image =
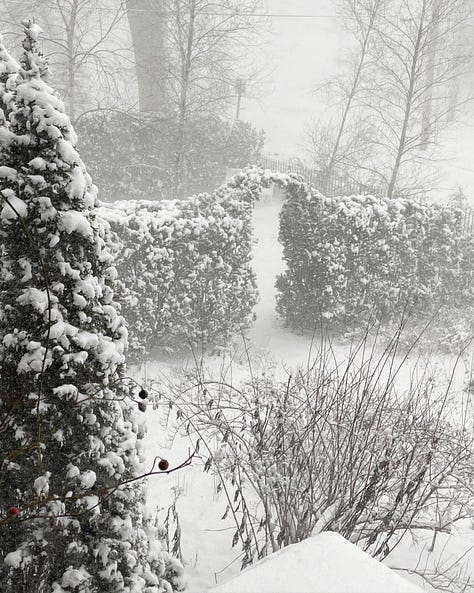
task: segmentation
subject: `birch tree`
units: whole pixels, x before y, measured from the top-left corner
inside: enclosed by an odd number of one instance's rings
[[[387,0],[342,0],[341,12],[347,31],[354,36],[356,44],[351,54],[348,71],[332,78],[323,85],[336,99],[338,107],[336,120],[329,123],[319,122],[310,129],[308,136],[311,154],[318,167],[329,181],[335,172],[346,173],[351,170],[363,168],[363,163],[367,156],[367,150],[370,143],[370,131],[361,117],[360,98],[363,92],[373,56],[372,48],[376,37],[376,31],[385,7]]]
[[[469,10],[467,0],[342,0],[341,5],[347,31],[355,37],[356,47],[349,71],[334,77],[321,87],[329,89],[331,98],[335,97],[339,109],[335,120],[319,122],[307,133],[311,158],[328,178],[335,175],[351,176],[379,187],[391,197],[398,195],[425,191],[430,174],[429,163],[434,159],[440,130],[453,119],[453,90],[468,61],[470,51],[457,41],[462,36]]]
[[[170,101],[177,118],[177,131],[175,161],[176,192],[183,193],[186,174],[187,130],[189,120],[197,115],[202,116],[224,111],[235,97],[235,82],[240,75],[244,57],[250,44],[255,40],[254,36],[260,24],[257,11],[261,3],[257,0],[172,0],[167,26],[167,35],[169,47],[168,69]]]
[[[420,166],[433,156],[430,150],[435,147],[438,132],[448,119],[450,86],[463,69],[467,56],[457,47],[456,38],[466,19],[466,3],[462,0],[401,0],[388,4],[377,30],[377,40],[373,47],[373,68],[371,74],[372,85],[365,92],[365,105],[376,124],[376,137],[374,141],[379,157],[373,168],[387,187],[387,195],[391,197],[402,191],[416,191],[419,182]]]

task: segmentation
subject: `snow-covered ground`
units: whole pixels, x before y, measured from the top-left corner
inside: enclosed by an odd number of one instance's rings
[[[167,509],[173,502],[175,496],[181,531],[181,546],[187,574],[189,593],[203,593],[213,586],[224,582],[240,573],[240,548],[230,546],[235,527],[231,518],[220,520],[226,508],[226,500],[222,493],[218,494],[212,473],[203,473],[204,459],[194,459],[191,465],[169,475],[153,476],[149,481],[148,502],[150,510],[161,508],[159,519],[163,522]],[[242,342],[236,341],[232,368],[226,372],[232,372],[234,381],[248,374],[245,349],[258,367],[272,362],[283,369],[306,364],[311,353],[312,336],[301,336],[290,333],[276,316],[274,283],[276,275],[282,271],[281,247],[278,243],[278,214],[281,207],[281,199],[266,191],[255,211],[254,218],[256,238],[254,261],[260,292],[260,301],[257,307],[257,321],[249,333],[244,349]],[[406,569],[434,568],[441,553],[445,567],[456,558],[464,555],[463,561],[470,561],[474,576],[474,533],[468,520],[460,528],[460,535],[438,535],[434,555],[428,552],[432,534],[420,535],[417,543],[406,536],[404,541],[385,562],[403,571],[404,576],[420,585],[421,579],[414,573],[409,573]],[[168,406],[164,403],[155,410],[147,410],[148,430],[146,445],[150,465],[156,455],[169,459],[171,468],[177,466],[188,456],[194,440],[183,437],[172,438],[174,433],[166,421]],[[182,373],[181,368],[194,365],[193,356],[165,359],[150,361],[135,373],[137,379],[178,379]],[[221,370],[224,358],[217,356],[206,359],[206,365]],[[447,374],[452,363],[449,359],[437,360],[438,367],[444,367]],[[347,353],[347,348],[341,345],[336,347],[337,356],[343,359]],[[423,585],[424,590],[431,591],[430,587]],[[463,369],[459,369],[461,382]],[[217,591],[231,591],[225,588]]]

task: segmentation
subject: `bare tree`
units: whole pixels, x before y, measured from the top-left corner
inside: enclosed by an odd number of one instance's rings
[[[455,42],[456,32],[460,30],[466,18],[466,2],[462,0],[400,0],[388,4],[377,29],[377,39],[372,48],[374,55],[371,74],[372,85],[365,90],[365,106],[375,117],[377,137],[374,141],[379,157],[373,168],[382,179],[387,188],[388,197],[392,197],[399,191],[415,186],[420,164],[433,156],[426,150],[434,147],[438,130],[448,121],[450,84],[458,76],[467,60]]]
[[[348,178],[358,182],[370,181],[364,171],[364,165],[372,158],[373,142],[373,128],[368,117],[364,118],[361,111],[353,107],[343,126],[340,119],[335,118],[328,121],[318,120],[308,129],[305,135],[307,151],[311,160],[311,166],[316,168],[320,172],[321,181],[320,192],[330,191],[331,184],[335,177]]]
[[[370,62],[373,58],[372,51],[376,30],[387,0],[342,0],[342,15],[356,41],[356,48],[351,57],[349,73],[334,77],[323,86],[337,93],[338,115],[336,122],[332,121],[328,125],[319,123],[309,132],[310,145],[319,165],[329,180],[334,172],[344,168],[360,168],[362,159],[366,156],[367,141],[370,136],[358,110],[360,107],[359,98],[364,87],[365,76]]]
[[[186,164],[186,131],[189,118],[225,109],[235,97],[235,83],[242,75],[244,56],[260,23],[257,12],[261,0],[172,0],[167,23],[168,53],[168,67],[170,102],[176,114],[178,125],[176,142],[175,163],[176,189],[178,193],[182,193]]]
[[[313,161],[330,178],[335,173],[343,174],[384,188],[389,197],[408,192],[412,193],[421,189],[423,174],[427,177],[428,167],[421,167],[434,159],[439,130],[453,118],[454,93],[459,76],[467,64],[468,52],[458,41],[468,14],[468,0],[341,0],[341,7],[347,30],[355,37],[356,45],[349,71],[333,77],[319,88],[328,90],[331,98],[335,97],[338,110],[337,116],[323,123],[319,122],[308,133],[309,147]]]
[[[103,106],[123,106],[133,100],[128,98],[124,101],[125,90],[131,86],[125,83],[127,76],[127,66],[133,68],[133,60],[126,22],[123,0],[108,0],[104,2],[97,0],[30,0],[17,4],[1,1],[2,16],[0,22],[3,28],[15,35],[19,28],[20,21],[24,17],[33,15],[44,30],[44,51],[48,56],[57,77],[58,87],[66,103],[69,114],[73,122],[85,111]]]

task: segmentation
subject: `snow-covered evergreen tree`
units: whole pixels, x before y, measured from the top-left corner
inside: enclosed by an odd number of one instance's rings
[[[134,480],[142,470],[141,430],[122,388],[127,332],[113,300],[114,269],[93,214],[96,191],[75,148],[76,137],[60,99],[48,84],[48,68],[38,46],[39,26],[25,21],[24,51],[13,90],[0,132],[0,160],[3,167],[0,190],[0,235],[3,275],[0,294],[0,586],[2,593],[154,593],[178,589],[180,568],[163,552],[143,518],[143,491],[139,481]],[[0,94],[15,67],[0,46]]]
[[[18,63],[9,54],[3,44],[2,37],[0,34],[0,136],[3,136],[3,141],[6,141],[5,135],[8,135],[8,129],[9,123],[8,118],[14,86],[19,67]],[[7,167],[3,161],[0,164],[0,191],[8,186],[9,178],[13,172]],[[1,289],[1,284],[5,274],[1,266],[3,258],[1,258],[2,246],[0,241],[0,291]]]
[[[9,106],[11,102],[12,91],[19,68],[18,63],[9,54],[3,44],[2,36],[0,34],[0,121],[3,125],[7,121]]]

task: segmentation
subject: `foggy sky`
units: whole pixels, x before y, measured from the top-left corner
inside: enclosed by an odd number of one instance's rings
[[[270,17],[268,30],[263,33],[264,48],[257,50],[268,62],[270,73],[263,86],[263,96],[257,101],[244,98],[242,105],[242,119],[248,119],[258,127],[265,129],[267,141],[267,152],[275,152],[285,158],[301,152],[302,132],[311,119],[318,116],[324,111],[324,107],[314,94],[314,87],[332,71],[337,68],[344,52],[344,32],[335,18],[280,18]],[[324,15],[335,15],[336,2],[329,0],[267,0],[268,13]]]

